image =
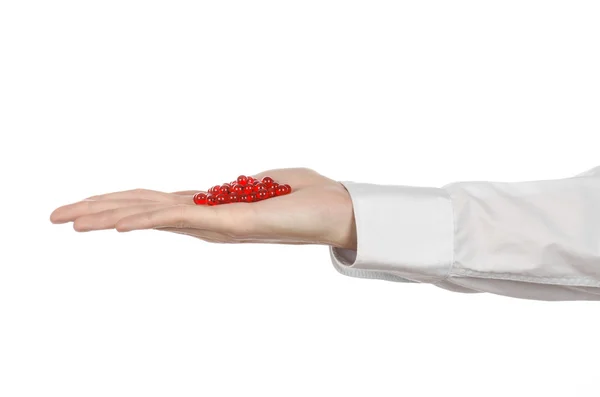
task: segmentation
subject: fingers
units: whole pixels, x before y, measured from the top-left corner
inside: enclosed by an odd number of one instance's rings
[[[113,200],[99,200],[101,201],[91,200],[81,201],[76,203],[64,206],[57,209],[52,213],[50,219],[52,223],[64,223],[73,221],[79,217],[117,208],[131,206],[153,203],[153,201],[141,199],[115,199]]]
[[[123,207],[111,209],[79,217],[75,220],[73,226],[76,231],[84,232],[85,231],[99,230],[112,229],[120,219],[133,215],[141,213],[153,211],[171,206],[170,204],[163,204],[150,202],[150,204],[146,204]]]
[[[172,204],[180,203],[184,204],[189,203],[189,198],[181,195],[167,193],[158,191],[143,189],[135,189],[131,190],[111,193],[89,197],[88,199],[94,200],[125,199],[142,199],[166,203],[174,203]]]
[[[228,234],[236,234],[236,228],[231,219],[232,219],[228,212],[211,207],[184,205],[178,205],[170,207],[142,213],[126,217],[118,221],[114,228],[122,232],[136,230],[168,227],[201,229]]]

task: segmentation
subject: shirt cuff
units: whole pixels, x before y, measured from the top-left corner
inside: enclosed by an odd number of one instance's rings
[[[408,281],[434,283],[444,280],[448,276],[453,260],[454,222],[452,203],[448,194],[444,189],[434,188],[377,185],[364,183],[342,182],[349,193],[353,204],[357,235],[357,252],[338,248],[330,248],[332,261],[336,270],[343,274],[356,277],[385,279],[395,281]]]

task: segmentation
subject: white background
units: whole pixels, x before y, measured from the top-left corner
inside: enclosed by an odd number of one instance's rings
[[[388,184],[435,186],[462,180],[512,181],[569,177],[600,164],[597,144],[600,127],[600,11],[597,1],[162,1],[0,1],[0,147],[2,222],[0,261],[0,396],[447,396],[597,396],[600,320],[598,303],[528,301],[483,294],[463,295],[429,286],[356,279],[337,274],[329,260],[327,248],[256,245],[215,245],[155,230],[122,234],[112,231],[77,234],[70,225],[52,226],[48,219],[53,208],[96,194],[140,187],[167,191],[206,188],[218,182],[272,168],[307,166],[335,179]]]

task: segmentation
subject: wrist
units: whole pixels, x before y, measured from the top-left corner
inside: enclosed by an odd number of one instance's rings
[[[356,224],[353,205],[351,196],[342,183],[338,182],[335,188],[336,192],[336,199],[332,204],[331,212],[336,215],[332,217],[335,221],[331,222],[332,229],[330,233],[330,246],[337,248],[341,248],[355,251],[357,248],[357,237]]]

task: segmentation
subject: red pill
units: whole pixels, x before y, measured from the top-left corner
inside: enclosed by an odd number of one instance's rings
[[[207,203],[207,194],[202,192],[201,192],[194,194],[193,200],[196,205],[206,205]]]
[[[229,203],[229,195],[221,193],[222,194],[220,194],[216,196],[216,200],[217,204],[224,204]]]
[[[276,195],[278,196],[285,195],[287,191],[287,188],[283,185],[279,185],[276,189]]]
[[[194,203],[198,205],[215,205],[228,203],[245,202],[249,203],[259,201],[278,196],[285,195],[291,193],[292,189],[289,184],[281,184],[275,181],[272,177],[266,176],[259,179],[250,176],[240,175],[237,179],[229,183],[225,183],[211,187],[208,192],[198,192],[193,197]]]
[[[241,175],[237,178],[237,182],[241,185],[246,185],[248,182],[248,177],[244,176],[245,175]]]
[[[271,187],[274,181],[271,177],[266,176],[262,178],[262,183],[264,183],[267,187]]]
[[[256,194],[257,200],[263,200],[269,197],[268,191],[265,189],[260,189]]]
[[[253,191],[256,192],[257,192],[262,189],[267,189],[267,187],[264,183],[260,182],[254,184]]]
[[[217,201],[215,196],[211,195],[208,195],[207,200],[207,205],[212,206],[217,205]]]

